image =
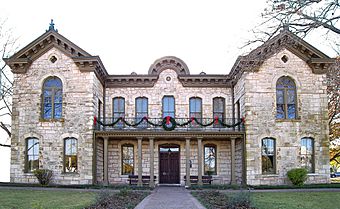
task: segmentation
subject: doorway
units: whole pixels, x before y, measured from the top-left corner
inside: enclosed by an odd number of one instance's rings
[[[180,149],[179,145],[169,144],[165,144],[167,145],[161,145],[159,149],[159,176],[160,184],[179,184],[180,182]]]

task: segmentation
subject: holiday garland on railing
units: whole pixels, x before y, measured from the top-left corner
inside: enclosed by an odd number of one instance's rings
[[[144,117],[139,121],[135,123],[130,123],[126,121],[123,117],[119,117],[118,119],[111,123],[106,124],[100,121],[99,120],[98,122],[96,117],[94,117],[94,125],[98,124],[102,126],[114,126],[118,123],[121,122],[130,127],[137,127],[144,121],[149,124],[155,127],[162,127],[165,131],[170,131],[174,130],[177,126],[182,127],[186,126],[190,124],[196,123],[200,126],[202,127],[206,127],[214,125],[220,125],[225,128],[230,128],[238,126],[245,122],[243,117],[239,122],[231,125],[224,123],[220,118],[216,117],[210,122],[205,124],[201,123],[198,119],[194,117],[190,118],[187,122],[182,123],[178,123],[174,118],[170,116],[165,116],[167,117],[164,117],[161,123],[154,123],[150,121],[148,117]]]

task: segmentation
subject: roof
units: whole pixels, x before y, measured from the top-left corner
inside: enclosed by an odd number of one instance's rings
[[[235,80],[237,81],[244,71],[257,71],[264,61],[274,54],[280,51],[284,48],[288,50],[297,56],[308,64],[311,68],[313,73],[318,74],[323,74],[327,72],[328,67],[334,63],[335,59],[330,58],[326,55],[302,39],[288,30],[284,28],[280,33],[257,48],[253,50],[247,55],[238,57],[229,75]]]
[[[13,73],[26,73],[32,62],[38,58],[49,50],[54,47],[58,49],[73,59],[76,64],[77,64],[81,71],[94,71],[101,82],[103,82],[108,74],[99,56],[93,56],[60,34],[52,26],[46,32],[26,46],[17,52],[9,58],[4,58],[4,62],[11,67]]]

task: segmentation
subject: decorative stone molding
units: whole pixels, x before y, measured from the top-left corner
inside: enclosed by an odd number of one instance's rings
[[[166,56],[156,60],[150,67],[148,73],[148,75],[157,75],[157,76],[164,70],[169,69],[173,69],[179,75],[189,75],[190,73],[188,68],[186,64],[180,59],[174,56]]]

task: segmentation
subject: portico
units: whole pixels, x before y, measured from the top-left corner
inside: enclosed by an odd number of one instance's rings
[[[138,176],[138,185],[142,186],[142,176],[146,175],[150,175],[150,186],[153,187],[157,184],[177,184],[190,186],[190,175],[198,175],[198,185],[202,185],[202,175],[213,175],[213,183],[232,184],[240,184],[245,181],[244,170],[244,138],[243,133],[239,132],[162,132],[147,132],[149,131],[133,132],[95,131],[96,155],[94,161],[95,171],[94,175],[97,183],[106,185],[113,184],[122,184],[127,183],[127,175],[122,174],[122,153],[118,150],[122,150],[122,145],[127,144],[136,145],[137,150],[133,150],[134,156],[130,159],[133,159],[133,173]],[[207,173],[206,162],[209,153],[204,154],[206,145],[210,146],[214,145],[219,152],[213,154],[214,161],[212,166],[217,172],[212,174]],[[115,156],[112,156],[114,150],[117,150]],[[154,182],[154,176],[156,176],[156,180]]]

